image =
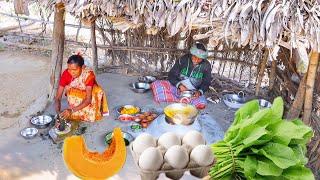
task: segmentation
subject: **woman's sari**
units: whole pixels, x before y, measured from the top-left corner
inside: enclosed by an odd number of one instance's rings
[[[99,120],[101,120],[103,115],[108,115],[109,113],[106,95],[105,94],[102,88],[96,83],[95,83],[92,88],[92,99],[90,104],[84,108],[75,112],[73,112],[70,119],[73,120],[80,120],[92,122]],[[67,91],[67,99],[68,103],[71,108],[78,106],[86,97],[86,82],[96,78],[93,72],[93,71],[87,68],[84,68],[80,76],[71,81],[71,83],[66,87]]]

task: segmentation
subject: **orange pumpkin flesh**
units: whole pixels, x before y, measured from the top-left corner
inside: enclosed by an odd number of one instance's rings
[[[74,174],[80,178],[85,179],[105,179],[114,175],[120,171],[124,164],[126,159],[126,148],[125,143],[123,139],[122,133],[120,128],[115,128],[113,132],[113,136],[112,141],[109,147],[105,149],[104,153],[94,152],[90,152],[87,148],[83,136],[73,136],[69,137],[64,140],[63,153],[64,162],[70,171]]]

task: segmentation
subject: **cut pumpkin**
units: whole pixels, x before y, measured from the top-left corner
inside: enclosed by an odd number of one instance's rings
[[[63,155],[64,161],[69,170],[75,175],[82,179],[105,179],[114,175],[120,171],[124,164],[126,159],[126,148],[125,143],[123,139],[122,133],[120,128],[115,128],[113,132],[114,136],[113,135],[112,141],[109,147],[105,149],[104,153],[94,152],[90,152],[87,148],[83,136],[73,136],[69,137],[64,140],[63,151]]]

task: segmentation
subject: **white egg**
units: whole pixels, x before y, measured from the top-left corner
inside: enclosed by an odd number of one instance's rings
[[[214,156],[212,151],[210,147],[211,146],[205,145],[197,145],[192,151],[190,155],[190,159],[194,161],[200,166],[207,166],[212,164],[214,160]]]
[[[201,144],[205,144],[205,141],[201,133],[197,131],[193,130],[194,131],[190,131],[184,135],[182,142],[182,143],[192,147],[192,148],[196,147],[196,146]]]
[[[181,147],[183,146],[173,145],[175,146],[170,147],[165,154],[164,159],[165,157],[165,161],[169,163],[172,167],[177,169],[181,169],[187,166],[187,165],[189,161],[189,156],[185,148]]]
[[[140,135],[134,140],[132,145],[133,149],[134,152],[139,155],[146,149],[150,147],[156,147],[156,141],[150,134],[144,133]]]
[[[167,149],[175,145],[181,145],[181,141],[180,137],[176,134],[172,132],[168,132],[164,134],[159,137],[158,141],[158,145],[162,146]]]
[[[149,170],[153,171],[158,170],[160,169],[163,162],[163,157],[159,149],[158,149],[154,147],[150,147],[145,150],[144,150],[139,158],[139,162],[138,163],[141,168],[145,170]]]

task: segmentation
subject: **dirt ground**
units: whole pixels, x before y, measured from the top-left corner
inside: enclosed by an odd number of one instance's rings
[[[15,179],[25,179],[40,180],[44,179],[51,180],[55,179],[64,180],[77,178],[70,173],[65,166],[62,157],[62,143],[58,144],[54,144],[47,136],[38,136],[30,140],[23,139],[19,134],[20,130],[31,125],[30,124],[27,117],[22,118],[21,115],[26,115],[25,111],[32,112],[45,104],[38,98],[45,95],[48,84],[48,58],[42,57],[37,57],[33,55],[14,53],[5,51],[0,53],[0,63],[1,93],[7,96],[1,96],[1,112],[0,149],[0,179],[8,180]],[[98,83],[104,88],[107,93],[109,107],[111,111],[111,115],[96,123],[83,123],[87,128],[86,132],[84,136],[89,149],[102,152],[105,147],[103,139],[106,132],[110,131],[117,126],[123,127],[127,125],[115,120],[115,114],[114,110],[117,106],[125,104],[135,104],[142,107],[152,107],[163,108],[167,104],[157,104],[153,101],[151,92],[143,94],[137,94],[133,92],[128,88],[128,84],[137,80],[138,77],[104,73],[97,76]],[[228,109],[222,104],[211,104],[201,113],[207,113],[216,120],[224,131],[228,128],[234,112]],[[127,148],[127,161],[120,173],[110,179],[136,180],[140,179],[138,172],[131,155]],[[52,105],[45,110],[44,114],[55,114]],[[182,179],[196,179],[186,172]],[[167,179],[162,173],[159,179]]]
[[[45,56],[33,55],[32,54],[17,50],[11,51],[8,50],[4,51],[0,51],[0,95],[0,128],[4,129],[9,127],[16,123],[23,112],[27,110],[27,108],[39,98],[46,94],[49,86],[48,82],[49,78],[49,70],[50,58]]]

